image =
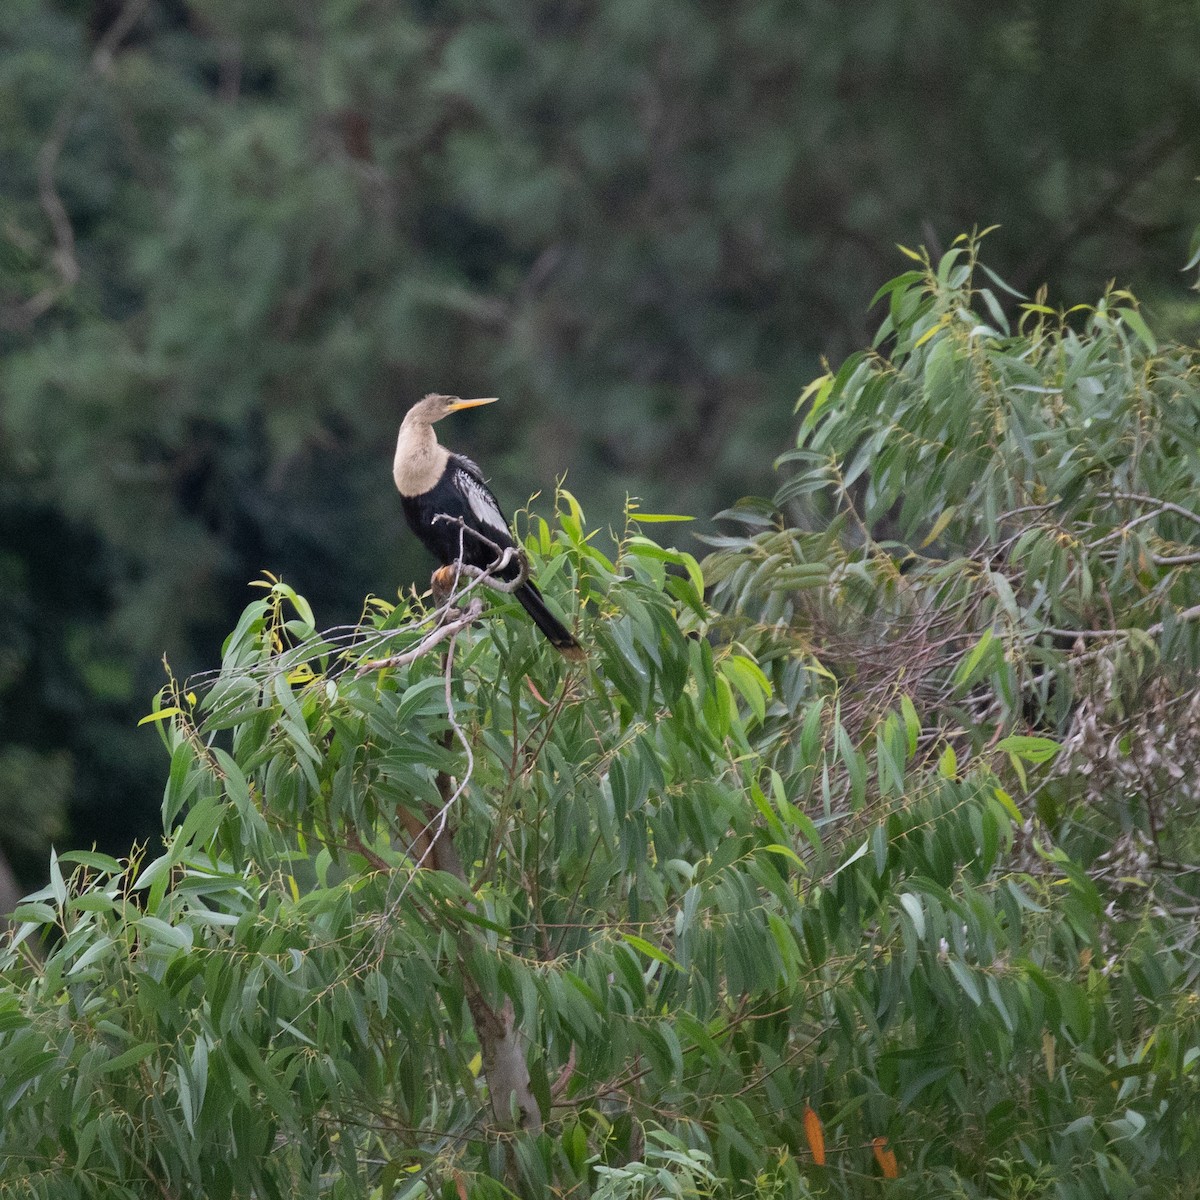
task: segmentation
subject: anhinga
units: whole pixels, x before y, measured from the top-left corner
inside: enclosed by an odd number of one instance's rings
[[[476,464],[463,455],[452,453],[438,443],[432,424],[457,410],[493,403],[496,398],[466,399],[432,393],[409,408],[399,431],[393,469],[393,475],[410,528],[442,565],[450,566],[460,561],[484,571],[494,566],[498,552],[513,549],[512,561],[494,576],[509,583],[520,577],[522,565],[507,521]],[[584,651],[569,630],[549,611],[536,584],[527,579],[512,592],[545,638],[568,659],[583,659]]]

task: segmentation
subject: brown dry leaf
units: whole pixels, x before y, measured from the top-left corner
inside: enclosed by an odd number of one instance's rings
[[[895,1179],[899,1177],[899,1171],[897,1159],[895,1153],[889,1148],[887,1138],[881,1136],[873,1139],[872,1146],[874,1155],[885,1179]]]
[[[806,1105],[803,1115],[803,1125],[806,1138],[816,1164],[822,1166],[826,1165],[825,1143],[822,1122],[811,1106]]]

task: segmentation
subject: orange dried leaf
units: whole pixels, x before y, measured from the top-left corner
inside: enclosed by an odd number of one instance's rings
[[[811,1107],[806,1105],[803,1115],[803,1125],[806,1139],[816,1164],[822,1166],[826,1164],[825,1144],[822,1124],[819,1117]]]
[[[899,1177],[899,1169],[895,1153],[889,1148],[887,1138],[881,1136],[873,1139],[872,1145],[874,1156],[884,1177],[888,1179],[895,1179]]]

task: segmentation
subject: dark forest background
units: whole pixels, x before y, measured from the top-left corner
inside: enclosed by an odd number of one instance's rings
[[[996,224],[984,256],[997,273],[1029,293],[1046,283],[1054,305],[1093,300],[1112,276],[1137,290],[1161,332],[1193,337],[1200,311],[1182,268],[1200,212],[1200,19],[1191,0],[1069,0],[988,6],[941,0],[499,0],[4,0],[0,21],[0,842],[26,883],[40,879],[50,838],[122,852],[156,823],[163,768],[157,737],[135,725],[162,679],[164,653],[178,676],[213,665],[254,578],[269,568],[310,597],[323,624],[355,619],[368,592],[391,597],[429,567],[404,527],[390,479],[391,444],[403,409],[427,390],[502,396],[502,406],[459,419],[447,437],[480,459],[510,509],[564,473],[595,524],[618,523],[627,493],[651,509],[710,515],[742,494],[771,491],[772,459],[786,447],[796,397],[821,364],[870,341],[872,293],[904,263],[895,243],[944,249],[959,232]]]

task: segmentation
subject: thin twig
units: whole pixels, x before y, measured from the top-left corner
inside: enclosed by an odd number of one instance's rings
[[[1152,521],[1160,515],[1160,511],[1144,513],[1125,522],[1102,537],[1090,543],[1085,543],[1086,549],[1094,551],[1111,541],[1116,540],[1125,536],[1136,527],[1147,522]]]
[[[459,529],[460,547],[458,560],[455,565],[457,572],[478,578],[494,591],[513,592],[529,579],[530,568],[527,559],[514,544],[504,548],[467,524],[461,517],[453,517],[447,514],[436,514],[433,519],[434,523],[443,522],[456,525]],[[487,569],[478,568],[465,562],[463,546],[463,536],[468,534],[475,540],[493,552],[496,558]],[[496,578],[496,573],[506,569],[515,556],[518,561],[520,570],[517,577],[509,581]]]
[[[346,842],[347,848],[365,858],[370,866],[376,871],[386,874],[390,869],[388,863],[380,856],[363,842],[356,827],[351,824],[346,835]]]
[[[413,865],[412,870],[389,909],[392,913],[399,906],[415,878],[433,851],[440,838],[445,834],[451,811],[469,783],[474,771],[474,758],[470,743],[455,715],[452,693],[454,646],[461,627],[453,633],[445,655],[444,682],[444,692],[449,724],[462,746],[466,756],[466,771],[451,794],[428,821],[415,840],[414,845],[422,837],[427,837],[427,844]],[[474,601],[471,608],[481,602]]]
[[[1038,634],[1046,634],[1073,639],[1098,639],[1123,637],[1138,631],[1139,626],[1117,629],[1091,630],[1069,630],[1046,626],[1038,630]],[[1185,623],[1200,619],[1200,605],[1196,605],[1174,614],[1174,622]],[[1159,635],[1164,631],[1166,624],[1165,619],[1148,626],[1139,631],[1151,637]]]
[[[577,1059],[577,1050],[576,1043],[571,1041],[567,1059],[557,1078],[550,1086],[551,1099],[557,1101],[565,1092],[575,1072]]]
[[[1177,623],[1182,623],[1200,619],[1200,605],[1196,605],[1175,614],[1174,619]],[[1165,621],[1160,621],[1148,627],[1145,631],[1148,635],[1153,636],[1162,633],[1165,628]]]

